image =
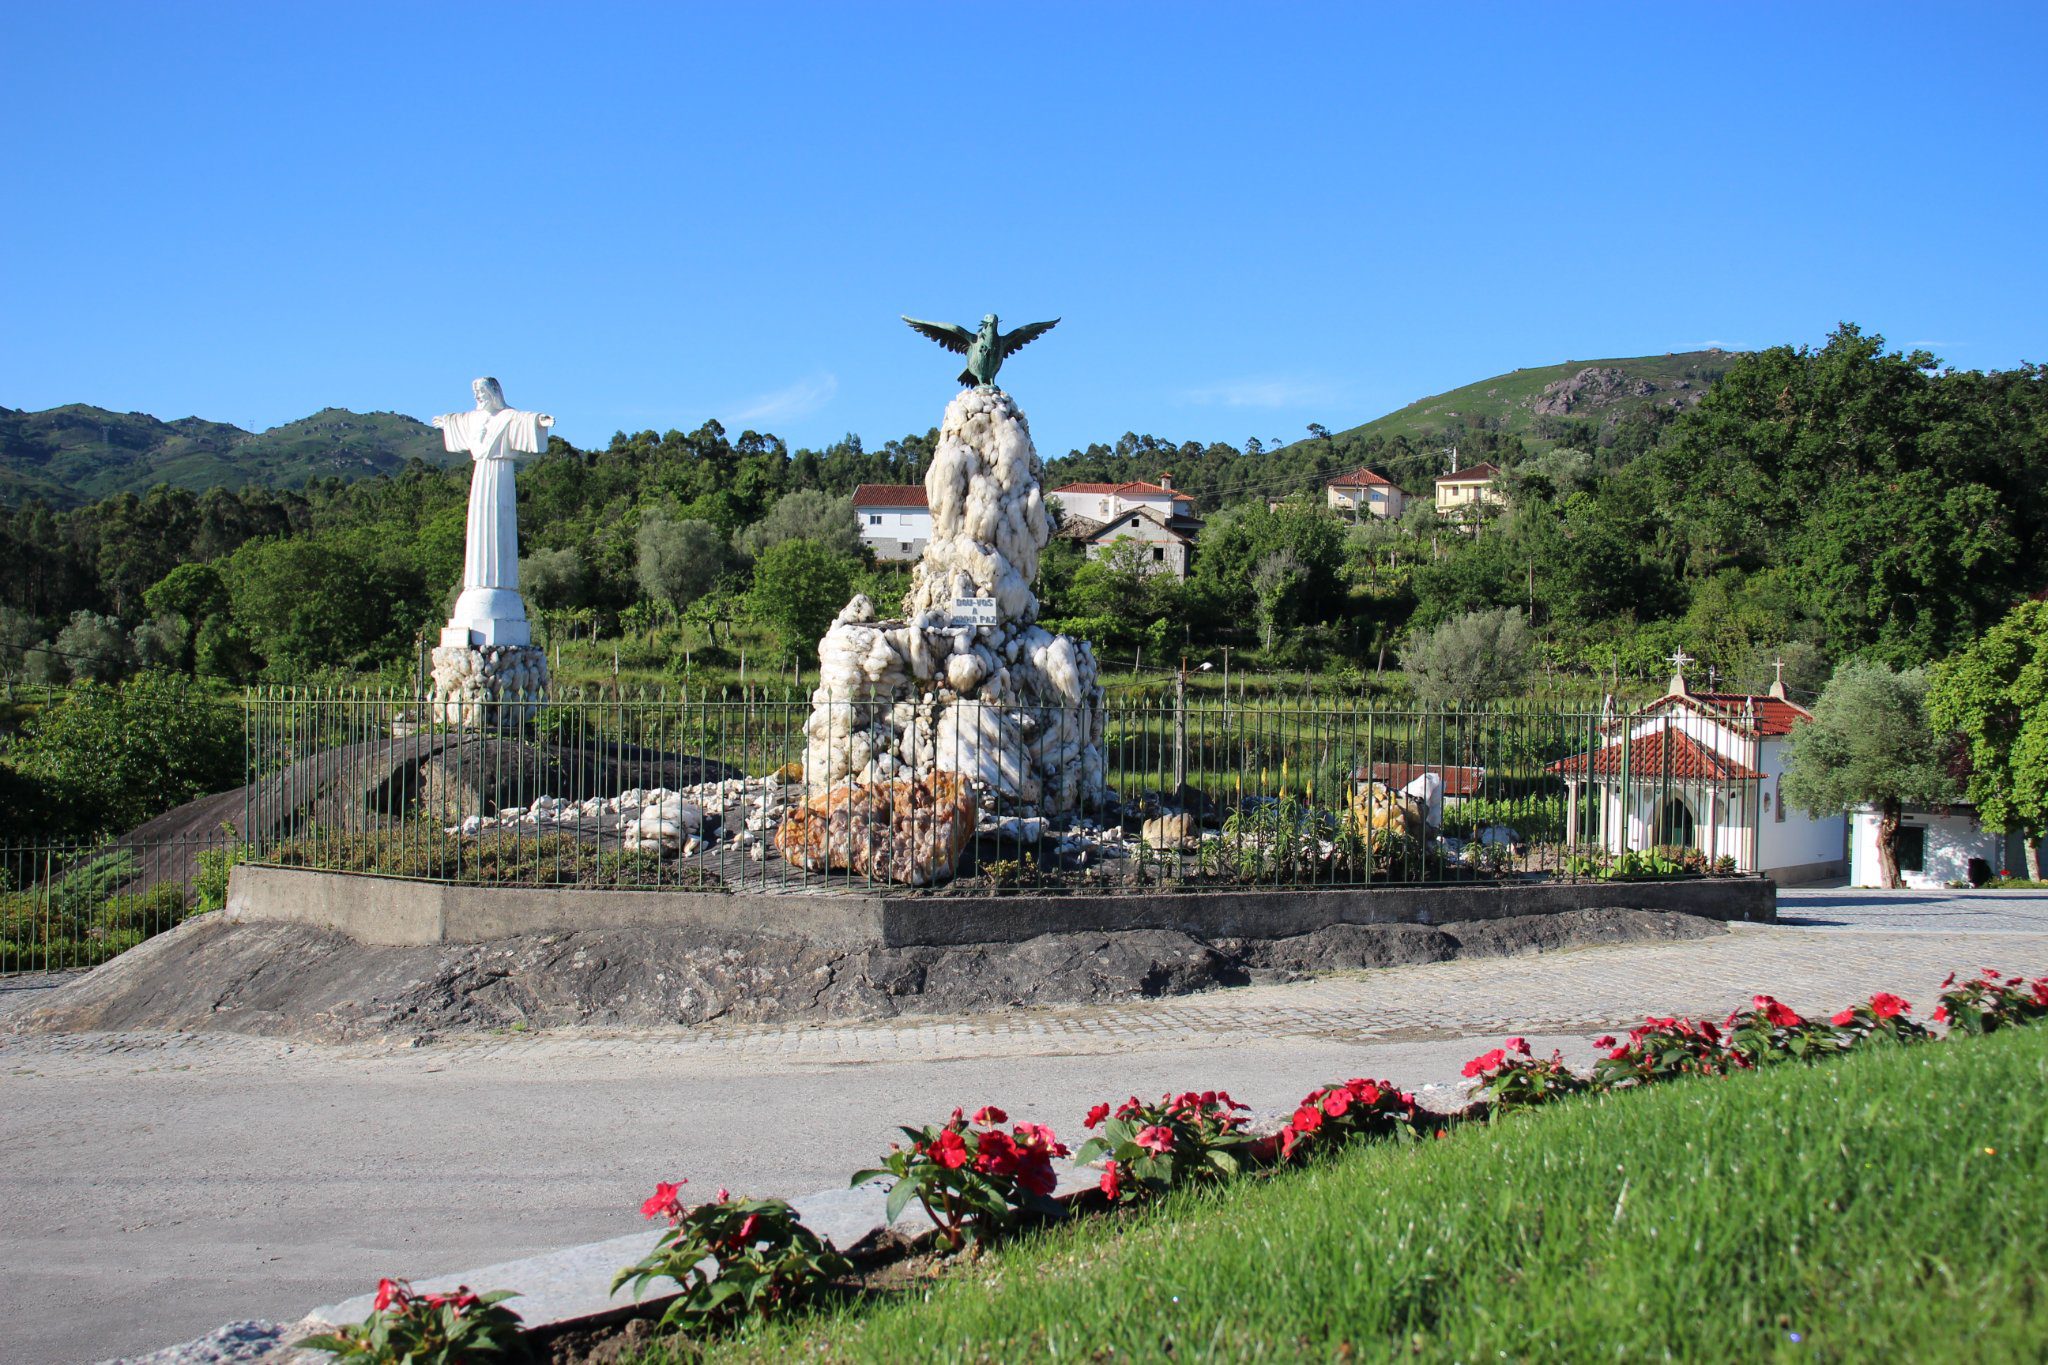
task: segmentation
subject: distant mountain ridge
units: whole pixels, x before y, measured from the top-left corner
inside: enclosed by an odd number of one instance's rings
[[[1419,400],[1382,417],[1331,435],[1340,446],[1375,436],[1432,440],[1452,434],[1459,428],[1518,435],[1537,447],[1553,443],[1542,432],[1544,417],[1598,420],[1603,426],[1635,411],[1652,407],[1686,408],[1696,404],[1741,355],[1737,352],[1713,349],[1664,355],[1569,361],[1506,373]]]
[[[118,413],[83,403],[34,412],[0,408],[0,502],[14,504],[38,497],[58,507],[70,507],[126,492],[142,493],[161,483],[201,491],[218,485],[236,489],[249,484],[294,488],[319,477],[358,478],[396,471],[413,458],[448,466],[464,458],[445,452],[440,435],[433,427],[403,414],[330,408],[259,433],[191,416],[166,422],[144,413]]]

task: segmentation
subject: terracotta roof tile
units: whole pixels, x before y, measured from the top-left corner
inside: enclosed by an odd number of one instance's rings
[[[1680,730],[1667,727],[1629,741],[1628,764],[1631,780],[1690,780],[1729,781],[1761,779],[1762,773],[1711,750]],[[1591,754],[1591,769],[1594,777],[1619,777],[1622,765],[1622,741],[1617,740]],[[1549,764],[1547,770],[1569,776],[1584,775],[1588,765],[1588,755],[1583,753]]]
[[[928,495],[923,485],[860,484],[853,493],[853,505],[857,508],[884,507],[929,508]]]
[[[1391,481],[1380,475],[1368,467],[1362,467],[1333,477],[1326,482],[1326,487],[1394,487]]]
[[[1484,462],[1467,468],[1460,469],[1436,478],[1435,483],[1458,482],[1475,482],[1497,478],[1501,472],[1497,465],[1490,462]]]

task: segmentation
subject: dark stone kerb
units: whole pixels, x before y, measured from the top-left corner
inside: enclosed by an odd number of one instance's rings
[[[1754,878],[1657,883],[1562,883],[1370,888],[1277,889],[1268,891],[1135,894],[1100,896],[883,897],[880,902],[883,946],[900,947],[1022,942],[1042,934],[1153,929],[1171,930],[1202,938],[1287,938],[1339,924],[1446,924],[1591,909],[1666,910],[1724,921],[1776,921],[1775,884]]]

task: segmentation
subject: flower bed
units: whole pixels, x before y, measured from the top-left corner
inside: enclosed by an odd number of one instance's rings
[[[1021,1228],[1160,1202],[1181,1190],[1310,1165],[1362,1144],[1445,1137],[1478,1121],[1494,1127],[1573,1095],[1631,1095],[1673,1080],[1715,1078],[1895,1050],[1937,1040],[1901,996],[1880,992],[1817,1023],[1766,994],[1718,1022],[1653,1016],[1622,1040],[1596,1039],[1604,1054],[1589,1074],[1573,1071],[1557,1053],[1542,1059],[1518,1036],[1470,1061],[1464,1073],[1477,1084],[1470,1105],[1455,1113],[1430,1113],[1389,1083],[1357,1077],[1311,1090],[1276,1133],[1254,1137],[1229,1095],[1211,1090],[1094,1106],[1085,1119],[1094,1134],[1077,1155],[1102,1170],[1098,1188],[1063,1203],[1053,1200],[1053,1159],[1068,1152],[1049,1127],[1010,1121],[1001,1109],[985,1105],[970,1118],[959,1108],[943,1123],[903,1128],[906,1140],[853,1182],[889,1181],[889,1221],[916,1201],[934,1225],[930,1248],[942,1258],[981,1250]],[[710,1203],[683,1206],[678,1183],[660,1185],[642,1212],[670,1223],[647,1258],[621,1272],[615,1287],[672,1284],[674,1295],[661,1304],[663,1324],[708,1340],[738,1323],[781,1316],[822,1297],[858,1295],[863,1285],[852,1264],[806,1229],[780,1200],[735,1200],[723,1189]],[[1957,1038],[2005,1031],[2048,1020],[2048,976],[2030,980],[1987,968],[1974,980],[1947,979],[1933,1018]],[[365,1343],[399,1340],[400,1326],[422,1311],[417,1300],[401,1297],[343,1335],[366,1361],[401,1360],[401,1353],[367,1354]],[[459,1327],[461,1314],[495,1308],[496,1295],[437,1303],[444,1337]],[[512,1358],[475,1343],[464,1354],[475,1362]],[[1628,1196],[1625,1183],[1613,1210],[1618,1224]]]

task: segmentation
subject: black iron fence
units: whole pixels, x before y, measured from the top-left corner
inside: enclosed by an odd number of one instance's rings
[[[1669,705],[1641,712],[1533,705],[1441,710],[1389,709],[1355,701],[1157,697],[1062,709],[762,692],[616,691],[498,699],[452,712],[409,692],[269,687],[244,696],[246,786],[112,841],[0,848],[0,973],[90,966],[223,901],[234,861],[464,883],[822,894],[888,888],[930,894],[1146,893],[1169,889],[1351,886],[1748,873],[1759,866],[1760,744],[1746,718]]]

